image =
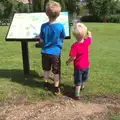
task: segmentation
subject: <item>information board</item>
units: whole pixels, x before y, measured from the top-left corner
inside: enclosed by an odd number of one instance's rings
[[[40,34],[40,29],[42,24],[46,22],[48,22],[48,18],[46,14],[44,13],[46,12],[41,12],[43,13],[15,13],[12,21],[7,34],[6,36],[6,40],[26,40],[24,39],[28,40],[33,39],[34,41],[35,36],[39,34]],[[65,28],[66,38],[69,38],[70,36],[69,19],[68,12],[61,12],[59,17],[58,17],[56,22],[59,23],[63,24],[64,28]]]

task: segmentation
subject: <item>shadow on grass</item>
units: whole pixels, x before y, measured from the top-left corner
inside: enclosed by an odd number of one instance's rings
[[[27,86],[32,87],[42,87],[43,85],[43,79],[42,81],[43,77],[44,76],[39,76],[39,74],[35,71],[31,70],[30,73],[30,75],[28,76],[24,76],[23,70],[13,69],[9,70],[5,69],[0,69],[0,78],[6,78],[11,81],[14,82]]]
[[[25,86],[34,87],[32,88],[38,87],[42,89],[44,89],[44,85],[43,76],[40,76],[36,71],[32,70],[30,71],[30,75],[28,76],[24,76],[24,74],[23,70],[15,69],[7,70],[9,69],[0,69],[0,78],[6,78],[11,81],[14,82],[18,83]],[[61,86],[60,84],[62,94],[69,97],[73,97],[72,87],[69,85],[61,83]],[[51,91],[53,93],[54,91],[53,80],[54,79],[50,78],[51,81],[49,82],[48,87],[48,91]]]
[[[18,83],[22,85],[31,87],[35,88],[37,87],[41,89],[44,89],[44,83],[43,76],[41,76],[36,72],[37,71],[31,70],[29,75],[28,76],[24,76],[24,74],[23,70],[15,69],[7,70],[9,69],[0,69],[0,78],[7,78],[9,81]],[[51,91],[53,94],[54,90],[53,88],[54,88],[52,83],[50,82],[49,81],[48,87],[48,91]],[[51,81],[54,81],[52,80],[54,79],[50,78]]]
[[[67,84],[61,84],[61,90],[62,94],[68,97],[73,98],[74,96],[74,91],[72,87],[73,86],[71,86]]]

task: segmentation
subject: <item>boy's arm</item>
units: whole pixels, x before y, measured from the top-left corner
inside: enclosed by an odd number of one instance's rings
[[[61,32],[60,37],[62,41],[62,43],[63,43],[66,36],[64,26]]]
[[[67,61],[66,60],[66,65],[68,65],[75,60],[75,57],[71,57],[71,55]]]
[[[43,42],[43,40],[41,39],[39,39],[39,43],[42,44]]]
[[[34,37],[39,39],[39,43],[43,43],[43,40],[41,39],[39,34],[35,34],[37,35]]]

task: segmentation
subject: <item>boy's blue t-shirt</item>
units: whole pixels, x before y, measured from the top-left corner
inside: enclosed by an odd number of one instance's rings
[[[58,56],[60,55],[62,47],[62,39],[66,38],[65,37],[65,31],[63,25],[59,23],[51,24],[50,25],[47,21],[47,23],[45,23],[41,26],[40,39],[43,40],[43,45],[41,53],[44,53]]]

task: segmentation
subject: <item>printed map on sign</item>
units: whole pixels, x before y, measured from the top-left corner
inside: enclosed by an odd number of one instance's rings
[[[16,13],[13,18],[12,22],[7,35],[7,39],[30,39],[35,38],[36,35],[40,34],[40,29],[42,24],[46,22],[48,22],[48,18],[45,13]],[[69,29],[69,23],[68,12],[61,12],[59,17],[57,18],[57,22],[63,24],[65,29],[66,37],[69,37],[70,36]]]

